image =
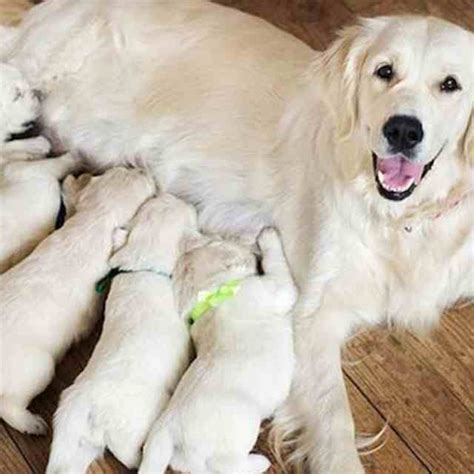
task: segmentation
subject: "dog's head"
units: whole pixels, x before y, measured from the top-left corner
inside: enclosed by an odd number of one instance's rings
[[[117,228],[114,237],[114,248],[122,247],[110,259],[110,266],[128,270],[142,270],[147,269],[172,273],[183,244],[183,241],[197,231],[197,216],[194,207],[169,194],[162,194],[158,197],[151,199],[142,206],[137,214],[126,228]]]
[[[76,211],[89,210],[95,213],[98,218],[114,217],[120,226],[124,218],[127,222],[133,215],[140,204],[153,195],[155,186],[151,178],[139,169],[127,169],[123,167],[117,167],[108,170],[103,174],[98,176],[82,175],[78,178],[68,177],[67,184],[67,190],[73,201]]]
[[[178,260],[174,273],[175,283],[175,293],[179,309],[182,314],[186,312],[193,303],[199,292],[213,289],[232,280],[239,280],[257,273],[257,261],[251,247],[232,240],[204,236],[198,233],[186,240],[182,255]]]
[[[474,34],[440,19],[408,16],[404,17],[384,17],[361,21],[358,25],[343,30],[338,40],[316,60],[313,75],[322,101],[327,104],[336,125],[339,140],[359,144],[346,147],[347,155],[341,166],[351,169],[352,179],[365,177],[364,191],[374,200],[405,201],[415,204],[421,200],[442,198],[454,184],[465,165],[473,160],[474,48]]]
[[[38,119],[40,114],[40,105],[39,94],[33,89],[32,89],[23,76],[16,68],[7,64],[0,63],[0,144],[17,139],[21,139],[33,137],[39,135]]]

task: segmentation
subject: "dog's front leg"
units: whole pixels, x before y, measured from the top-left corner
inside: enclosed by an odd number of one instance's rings
[[[351,331],[350,322],[353,318],[348,314],[334,308],[323,307],[314,315],[296,320],[295,335],[297,362],[292,392],[286,404],[275,418],[275,427],[277,435],[297,435],[296,448],[293,456],[296,462],[306,464],[304,471],[314,474],[360,474],[364,472],[356,447],[354,425],[344,382],[341,364],[341,347]]]
[[[20,140],[15,140],[8,142],[3,145],[2,153],[7,155],[6,161],[18,161],[31,160],[45,157],[51,150],[51,146],[47,139],[41,136],[37,137]]]

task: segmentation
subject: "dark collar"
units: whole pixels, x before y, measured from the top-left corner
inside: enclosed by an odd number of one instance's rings
[[[55,230],[57,230],[61,228],[64,224],[66,219],[66,207],[64,201],[64,199],[62,193],[60,193],[60,204],[57,216],[56,217],[55,226]]]
[[[117,267],[111,269],[107,275],[97,282],[95,288],[97,293],[102,294],[109,288],[112,281],[117,275],[124,274],[133,273],[146,272],[154,274],[168,279],[172,279],[172,275],[167,273],[163,271],[152,269],[144,269],[134,270],[132,269],[128,270]]]

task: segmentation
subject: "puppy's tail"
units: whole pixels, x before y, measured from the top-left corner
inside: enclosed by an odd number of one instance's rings
[[[54,419],[54,431],[49,462],[46,470],[46,474],[76,474],[85,473],[88,467],[94,460],[102,455],[104,448],[103,442],[99,440],[94,440],[92,430],[89,406],[76,398],[68,396],[74,394],[66,392]]]
[[[157,427],[153,429],[145,445],[143,455],[143,460],[138,472],[141,474],[158,474],[165,473],[173,455],[173,440],[169,428],[160,423]]]

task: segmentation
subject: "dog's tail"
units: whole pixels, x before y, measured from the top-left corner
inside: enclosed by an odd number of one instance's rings
[[[139,474],[158,474],[165,473],[173,455],[173,439],[168,427],[161,423],[152,430],[152,431],[145,445],[143,455],[143,460],[139,470]]]
[[[102,455],[104,450],[104,445],[102,440],[95,440],[92,430],[90,415],[90,408],[88,404],[82,402],[79,398],[75,397],[73,392],[65,393],[59,408],[54,417],[54,431],[49,462],[46,470],[46,474],[63,474],[68,473],[72,474],[85,473],[88,467],[94,460]]]

